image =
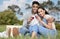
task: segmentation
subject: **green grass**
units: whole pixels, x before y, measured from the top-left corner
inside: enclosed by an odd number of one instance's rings
[[[58,23],[56,23],[56,26],[57,30],[60,30],[60,24]]]
[[[6,26],[4,25],[0,25],[0,32],[2,32],[6,30]]]
[[[0,38],[1,39],[30,39],[30,36],[26,35],[28,36],[23,37],[25,36],[19,36],[15,37],[11,38],[13,37],[4,38]],[[4,25],[0,25],[0,32],[2,32],[6,30],[6,26]],[[57,38],[55,39],[60,39],[60,30],[57,30],[58,32]],[[45,38],[41,36],[41,38],[39,39],[45,39]]]
[[[60,39],[60,31],[58,31],[57,39]]]

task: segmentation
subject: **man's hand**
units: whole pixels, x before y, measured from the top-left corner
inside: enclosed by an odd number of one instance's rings
[[[27,23],[29,24],[34,18],[35,17],[31,17],[29,18]]]

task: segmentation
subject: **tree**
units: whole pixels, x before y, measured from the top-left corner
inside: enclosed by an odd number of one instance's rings
[[[47,5],[47,2],[43,2],[41,5],[44,7],[48,6]]]
[[[15,14],[16,11],[17,13],[18,14],[23,16],[23,12],[21,12],[21,10],[19,6],[15,5],[10,5],[12,6],[8,6],[8,9],[12,10]]]
[[[48,0],[47,2],[43,2],[41,5],[44,7],[46,7],[50,9],[52,9],[54,5],[54,3],[52,1]]]
[[[60,5],[60,1],[58,1],[58,5]]]
[[[17,8],[20,12],[20,10],[19,6],[15,5],[12,5],[7,7],[12,10],[14,12],[16,12]],[[16,9],[16,10],[15,11],[15,9]]]
[[[18,24],[22,24],[23,21],[18,20],[15,13],[10,10],[6,10],[2,12],[0,12],[0,25],[11,25]]]
[[[32,7],[28,4],[24,4],[27,6],[26,9],[31,9]]]

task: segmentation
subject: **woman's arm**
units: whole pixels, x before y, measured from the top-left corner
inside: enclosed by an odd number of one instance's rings
[[[45,26],[46,28],[51,29],[52,29],[52,23],[51,22],[47,22],[49,23],[47,24],[41,20],[42,19],[38,16],[35,17],[39,20],[39,22]]]
[[[40,21],[46,28],[51,29],[52,29],[52,23],[50,23],[46,24],[45,22],[41,21]]]

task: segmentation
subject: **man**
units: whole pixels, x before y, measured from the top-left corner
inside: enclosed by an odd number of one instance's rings
[[[28,18],[27,23],[28,25],[26,25],[25,27],[23,27],[20,29],[20,33],[24,35],[29,31],[30,32],[32,30],[26,29],[29,28],[30,25],[29,24],[30,24],[31,21],[32,21],[32,15],[35,15],[37,13],[38,8],[39,8],[40,4],[37,1],[34,1],[32,2],[32,11],[31,11],[31,17]],[[35,32],[32,32],[32,35],[33,35],[32,37],[34,36],[33,34],[34,34]],[[30,14],[28,14],[29,16]],[[33,29],[34,30],[35,28]],[[26,27],[28,27],[26,28]],[[30,13],[30,12],[29,12]],[[29,26],[28,25],[29,25]]]
[[[31,36],[31,39],[34,39],[32,38],[36,37],[36,33],[38,30],[37,29],[39,28],[35,25],[38,24],[39,26],[39,24],[36,18],[35,17],[36,13],[37,15],[37,11],[40,6],[40,4],[36,1],[35,0],[32,4],[32,15],[28,20],[29,27],[29,31]]]

